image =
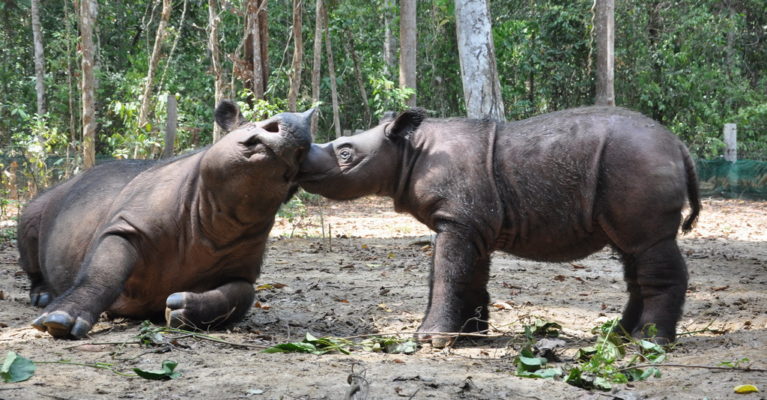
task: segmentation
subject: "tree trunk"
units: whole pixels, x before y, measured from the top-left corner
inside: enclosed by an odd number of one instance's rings
[[[333,113],[333,122],[335,129],[335,137],[338,138],[342,136],[342,131],[340,121],[338,98],[334,62],[329,27],[327,12],[327,8],[323,8],[323,24],[325,27],[325,32],[326,48],[328,68],[331,87],[331,98]]]
[[[152,53],[150,59],[145,86],[142,99],[139,117],[139,127],[144,127],[148,122],[151,104],[152,104],[152,91],[155,72],[160,59],[161,51],[166,31],[166,27],[169,19],[172,7],[172,0],[163,0],[163,5],[161,15],[156,34]]]
[[[44,81],[45,77],[44,62],[43,41],[40,21],[39,8],[39,0],[31,0],[31,21],[33,33],[35,67],[37,102],[37,112],[41,117],[45,112],[45,88]]]
[[[350,54],[353,61],[355,77],[358,85],[363,104],[365,123],[364,128],[368,128],[372,122],[372,118],[365,85],[360,68],[361,63],[360,62],[355,49],[355,44],[353,36],[350,32],[346,32],[345,35],[349,41],[345,42],[347,53]]]
[[[94,96],[95,88],[94,65],[94,53],[93,30],[97,14],[97,0],[80,0],[80,22],[82,61],[81,64],[82,71],[81,86],[82,108],[83,143],[83,165],[84,169],[89,169],[95,165],[96,121],[95,116],[95,101]]]
[[[596,77],[596,96],[595,103],[598,105],[611,106],[615,106],[614,81],[614,0],[596,0],[596,34],[597,54]]]
[[[174,94],[167,94],[167,116],[164,147],[160,158],[169,158],[173,156],[174,147],[177,130],[177,102]]]
[[[293,54],[291,78],[288,96],[289,111],[296,112],[296,104],[299,90],[300,90],[303,56],[302,18],[303,10],[303,0],[293,0],[293,26],[294,50]]]
[[[416,42],[417,38],[416,15],[416,0],[400,0],[400,59],[399,84],[400,88],[408,88],[417,89],[416,78],[416,56],[417,46]],[[405,103],[412,108],[416,105],[416,94],[414,94]]]
[[[246,25],[249,32],[246,42],[245,48],[246,60],[252,73],[249,87],[253,94],[254,100],[264,99],[264,95],[267,88],[268,74],[268,49],[267,0],[248,0],[247,13],[247,17],[248,21]]]
[[[312,88],[312,102],[315,106],[319,100],[320,94],[321,53],[322,49],[322,38],[324,29],[323,24],[323,15],[324,11],[323,0],[316,0],[315,23],[315,30],[313,50]],[[312,138],[314,141],[318,123],[318,114],[316,111],[311,118],[311,132]]]
[[[208,0],[209,19],[208,30],[209,35],[208,46],[211,57],[212,66],[214,77],[214,109],[220,102],[222,97],[223,81],[220,57],[220,53],[218,43],[218,25],[219,21],[217,0]],[[213,142],[218,141],[222,134],[222,130],[215,122],[213,125]]]
[[[384,74],[387,79],[392,79],[392,75],[396,68],[396,42],[393,36],[391,26],[393,22],[395,6],[394,0],[384,0],[383,10],[384,26],[384,45],[383,49],[384,65]]]
[[[496,64],[490,17],[486,0],[455,0],[455,8],[457,35],[462,81],[467,114],[471,118],[489,118],[500,121],[505,121],[504,110]]]
[[[66,27],[66,35],[65,39],[66,47],[67,76],[68,96],[69,129],[70,137],[70,146],[72,150],[76,150],[75,144],[78,138],[77,131],[75,98],[73,77],[75,73],[72,61],[71,35],[72,34],[71,27],[72,22],[69,11],[69,7],[73,5],[68,2],[63,2]],[[80,12],[75,9],[75,16]]]

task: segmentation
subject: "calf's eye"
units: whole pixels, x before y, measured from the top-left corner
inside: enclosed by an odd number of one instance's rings
[[[342,149],[338,152],[338,158],[343,162],[349,162],[352,158],[352,151],[346,148]]]

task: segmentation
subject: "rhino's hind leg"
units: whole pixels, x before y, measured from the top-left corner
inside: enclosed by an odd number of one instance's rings
[[[212,290],[200,293],[188,292],[179,292],[171,294],[166,301],[165,319],[169,326],[179,328],[184,327],[205,330],[220,327],[241,320],[252,306],[255,295],[253,284],[244,280],[237,280],[225,284]]]
[[[636,255],[624,255],[625,275],[630,297],[621,321],[622,328],[635,337],[644,338],[653,336],[649,328],[653,323],[657,330],[656,336],[658,341],[664,343],[675,341],[676,325],[681,317],[688,280],[687,268],[675,240],[672,238],[661,241],[648,249]]]

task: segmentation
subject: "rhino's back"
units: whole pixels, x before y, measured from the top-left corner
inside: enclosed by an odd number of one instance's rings
[[[152,166],[155,162],[139,160],[109,162],[95,167],[78,176],[51,189],[33,201],[29,207],[31,213],[38,213],[39,262],[47,283],[56,296],[70,286],[95,233],[104,220],[119,192],[133,179],[143,171]]]
[[[615,107],[587,107],[552,113],[506,125],[498,132],[494,160],[499,192],[504,201],[506,218],[503,245],[516,248],[518,254],[532,258],[543,249],[552,260],[578,258],[604,247],[606,237],[596,219],[600,207],[604,207],[605,192],[626,192],[628,196],[646,196],[640,207],[650,207],[655,203],[674,208],[682,208],[685,196],[685,174],[678,139],[656,122],[638,113]],[[536,243],[535,248],[524,248],[526,243]]]

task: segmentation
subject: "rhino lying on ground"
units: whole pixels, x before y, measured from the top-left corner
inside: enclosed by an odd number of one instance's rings
[[[658,123],[639,114],[618,108],[588,107],[552,113],[517,122],[499,123],[486,120],[450,119],[426,119],[422,111],[414,108],[368,131],[321,145],[313,145],[297,179],[305,190],[339,201],[374,194],[393,198],[396,211],[406,211],[437,233],[431,272],[429,304],[419,330],[421,338],[441,347],[448,343],[447,337],[428,332],[482,331],[487,328],[489,294],[486,288],[491,254],[495,249],[537,261],[560,262],[581,259],[609,245],[622,256],[629,298],[621,320],[622,329],[636,337],[647,337],[649,324],[656,324],[659,342],[673,341],[683,306],[688,277],[685,262],[677,246],[676,237],[687,198],[692,209],[681,227],[685,232],[692,228],[700,209],[696,172],[688,151],[676,137]]]
[[[209,148],[168,161],[118,161],[100,165],[49,190],[30,202],[21,216],[18,231],[20,264],[31,280],[30,298],[33,304],[46,309],[31,325],[56,337],[84,337],[104,310],[111,315],[135,318],[162,318],[163,312],[170,325],[209,329],[240,320],[251,306],[254,298],[253,284],[259,274],[266,241],[278,209],[297,189],[294,179],[311,143],[308,123],[311,111],[302,114],[284,113],[262,122],[246,124],[234,103],[224,102],[215,109],[216,122],[229,133]]]

